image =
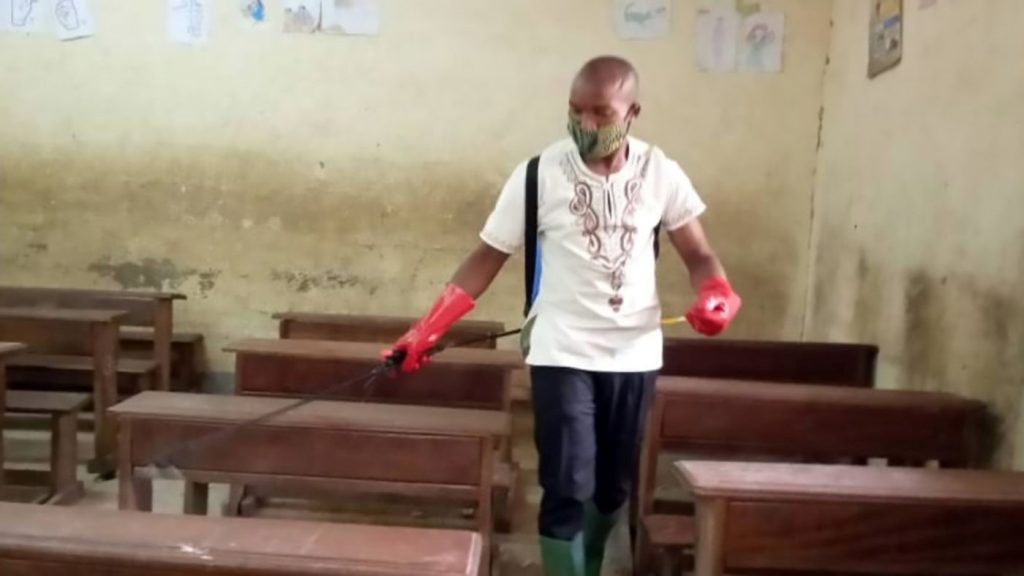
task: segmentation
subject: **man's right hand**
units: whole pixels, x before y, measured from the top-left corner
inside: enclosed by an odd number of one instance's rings
[[[399,367],[403,373],[413,372],[423,366],[429,359],[429,353],[453,324],[475,307],[475,302],[471,296],[456,284],[448,284],[429,312],[415,323],[392,347],[384,353],[385,359],[401,360]]]

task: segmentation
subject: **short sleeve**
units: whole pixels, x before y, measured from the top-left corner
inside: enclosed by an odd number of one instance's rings
[[[519,250],[524,243],[526,162],[522,162],[513,172],[501,191],[495,206],[487,220],[480,234],[481,240],[496,249],[507,254],[513,254]]]
[[[680,228],[699,216],[706,210],[706,206],[698,194],[691,181],[675,161],[669,161],[666,173],[666,185],[667,193],[664,211],[662,217],[662,222],[666,230],[670,231]]]

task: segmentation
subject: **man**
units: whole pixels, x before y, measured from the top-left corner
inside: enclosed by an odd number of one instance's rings
[[[684,172],[659,149],[627,135],[639,112],[637,71],[626,61],[615,57],[599,57],[585,64],[571,84],[568,137],[542,151],[538,169],[538,233],[543,273],[538,294],[529,311],[523,337],[530,369],[540,483],[543,490],[539,525],[544,574],[562,576],[598,576],[614,515],[625,503],[637,463],[643,421],[662,360],[661,314],[656,287],[654,242],[658,225],[663,226],[686,266],[698,298],[685,317],[696,331],[711,336],[723,331],[741,306],[696,218],[706,209]],[[417,370],[427,359],[427,352],[454,322],[470,311],[507,260],[524,242],[526,162],[513,171],[480,235],[482,242],[464,261],[430,311],[396,342],[389,354],[400,354],[402,371]]]

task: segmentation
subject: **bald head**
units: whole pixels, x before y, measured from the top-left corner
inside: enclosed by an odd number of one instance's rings
[[[574,89],[579,85],[619,92],[623,97],[629,98],[635,101],[638,95],[639,83],[638,74],[632,64],[623,58],[612,56],[600,56],[590,60],[580,69],[574,80]]]
[[[602,56],[589,60],[577,73],[572,84],[569,102],[571,115],[578,118],[584,126],[592,128],[620,121],[630,122],[640,113],[640,107],[637,102],[639,87],[638,75],[633,65],[624,59],[613,56]]]

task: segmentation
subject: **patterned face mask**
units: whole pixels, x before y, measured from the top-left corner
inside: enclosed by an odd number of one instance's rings
[[[624,143],[627,137],[629,126],[626,120],[622,120],[596,128],[590,129],[583,127],[580,119],[570,115],[568,125],[568,131],[584,160],[594,160],[607,157],[619,149]]]

